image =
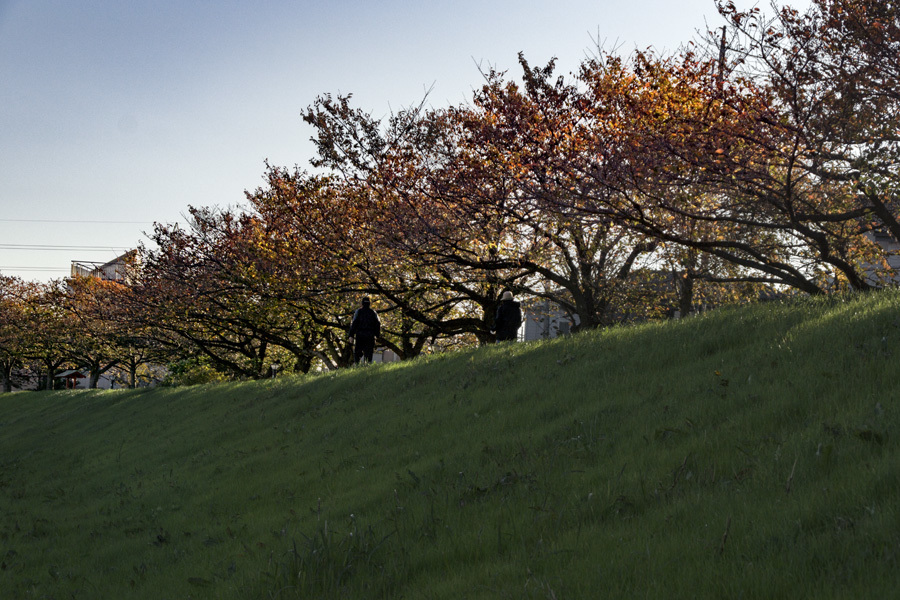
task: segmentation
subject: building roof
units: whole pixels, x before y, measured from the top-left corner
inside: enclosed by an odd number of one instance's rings
[[[70,369],[61,372],[54,377],[58,378],[86,378],[86,375],[77,370]]]

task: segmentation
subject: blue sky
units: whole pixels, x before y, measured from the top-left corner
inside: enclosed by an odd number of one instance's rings
[[[306,166],[312,156],[311,129],[301,120],[301,112],[323,93],[353,93],[356,104],[377,117],[418,102],[430,87],[430,105],[463,104],[480,84],[479,64],[515,71],[517,53],[522,51],[533,65],[556,56],[561,73],[573,72],[597,39],[626,53],[637,46],[671,50],[697,37],[697,31],[720,24],[712,0],[511,0],[413,1],[161,0],[0,0],[0,273],[43,281],[67,275],[71,260],[105,261],[138,244],[155,221],[176,222],[188,206],[240,205],[246,191],[260,186],[265,163]]]

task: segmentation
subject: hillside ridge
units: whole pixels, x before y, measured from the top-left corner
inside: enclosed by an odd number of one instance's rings
[[[398,364],[349,369],[326,374],[172,389],[4,394],[0,399],[0,587],[18,597],[253,598],[520,598],[869,597],[895,590],[900,542],[896,400],[900,390],[900,294],[894,292],[727,308],[692,319],[591,332],[541,343],[502,344]]]

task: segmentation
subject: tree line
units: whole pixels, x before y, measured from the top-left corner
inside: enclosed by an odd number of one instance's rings
[[[318,150],[308,169],[267,164],[262,183],[240,208],[189,207],[189,225],[157,224],[127,284],[76,279],[39,286],[4,277],[0,284],[0,365],[7,390],[16,368],[35,363],[48,378],[62,365],[78,364],[96,375],[112,368],[125,369],[133,386],[139,365],[155,361],[244,378],[264,377],[276,363],[289,372],[339,368],[351,362],[348,322],[361,295],[370,295],[384,322],[381,344],[405,360],[426,352],[492,342],[492,319],[502,290],[555,305],[571,317],[575,330],[690,313],[695,305],[750,301],[773,293],[819,294],[879,288],[893,281],[886,241],[900,242],[898,152],[900,148],[900,21],[896,2],[881,0],[815,0],[806,14],[785,6],[770,16],[717,0],[723,25],[671,55],[641,50],[625,56],[599,48],[570,75],[557,75],[555,62],[533,67],[521,54],[518,77],[490,69],[468,103],[434,109],[426,101],[380,119],[353,105],[351,96],[322,95],[303,112]]]

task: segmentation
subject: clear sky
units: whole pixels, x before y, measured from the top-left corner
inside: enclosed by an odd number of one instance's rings
[[[430,87],[429,103],[435,107],[466,102],[481,82],[478,65],[516,71],[517,52],[523,51],[531,64],[542,64],[555,55],[560,73],[572,73],[598,40],[625,53],[637,47],[671,51],[720,23],[713,0],[459,0],[455,2],[350,0],[310,1],[266,0],[0,0],[0,273],[43,281],[67,275],[71,260],[107,261],[138,244],[154,222],[177,222],[188,206],[232,206],[242,203],[245,191],[261,186],[265,163],[309,166],[312,130],[301,119],[302,111],[323,93],[353,93],[356,105],[379,117],[418,102]]]

